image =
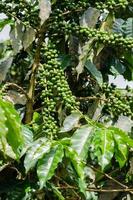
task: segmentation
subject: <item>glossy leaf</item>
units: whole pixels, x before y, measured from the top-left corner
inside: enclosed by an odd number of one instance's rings
[[[22,126],[22,132],[24,139],[24,144],[22,149],[21,156],[23,156],[26,152],[28,148],[32,145],[33,141],[33,134],[31,130],[30,130],[28,126]]]
[[[0,105],[4,111],[6,119],[8,120],[5,121],[5,125],[8,130],[6,137],[7,139],[8,144],[11,146],[14,152],[18,157],[20,154],[19,148],[23,145],[24,141],[24,139],[22,133],[21,124],[19,115],[11,103],[4,101],[1,99],[0,101]]]
[[[45,154],[49,152],[50,150],[50,146],[51,146],[49,142],[48,142],[46,138],[40,138],[34,142],[27,152],[24,162],[24,164],[26,171],[27,172],[34,167],[35,167],[35,166],[39,159],[41,159],[44,155]]]
[[[40,183],[40,188],[44,188],[42,187],[46,186],[46,182],[51,179],[54,174],[55,171],[58,166],[59,163],[61,162],[64,155],[64,153],[63,146],[59,144],[60,145],[57,145],[52,148],[51,148],[50,152],[45,155],[44,156],[43,158],[39,160],[37,168],[37,173]]]
[[[127,145],[123,139],[120,135],[114,134],[115,144],[115,157],[119,164],[119,165],[121,169],[125,164],[128,158],[128,149]]]
[[[112,133],[112,131],[107,129],[107,128],[104,129],[102,128],[96,130],[93,136],[93,138],[90,144],[91,146],[92,155],[96,156],[98,160],[99,165],[101,166],[102,170],[104,170],[106,166],[110,163],[114,153],[114,141]]]
[[[17,157],[12,148],[8,143],[5,137],[1,137],[3,138],[0,138],[0,150],[3,154],[6,158],[7,157],[11,158],[15,160],[17,160]]]
[[[122,139],[125,144],[132,148],[133,148],[133,139],[128,136],[128,133],[127,133],[120,129],[115,127],[110,127],[109,129],[113,131],[115,133],[113,134],[119,135],[121,139]]]
[[[75,150],[83,161],[87,156],[87,151],[88,153],[90,135],[92,130],[92,127],[88,126],[90,125],[85,125],[83,126],[78,129],[77,130],[74,134],[71,139],[72,143],[72,148],[75,149]]]
[[[81,118],[81,114],[80,113],[75,111],[76,112],[74,112],[70,115],[67,117],[66,118],[63,124],[63,127],[61,128],[61,132],[66,132],[70,131],[75,127],[76,127],[78,123],[80,118]]]
[[[8,130],[8,129],[5,125],[7,118],[6,118],[4,110],[1,106],[0,104],[0,139],[2,137],[6,137]]]
[[[82,192],[86,197],[86,186],[87,188],[85,180],[84,166],[80,158],[77,153],[73,148],[69,147],[65,147],[65,151],[66,149],[65,153],[66,157],[68,157],[69,158],[71,163],[72,163],[72,167],[73,166],[78,178],[78,182],[80,190],[80,192]]]

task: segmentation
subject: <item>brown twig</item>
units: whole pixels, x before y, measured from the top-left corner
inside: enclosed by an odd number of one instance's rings
[[[61,181],[67,186],[65,187],[68,187],[72,189],[74,194],[75,194],[75,196],[79,198],[79,194],[78,196],[77,191],[76,193],[74,189],[76,188],[74,188],[70,185],[64,180],[56,175],[55,176],[56,178]]]
[[[111,176],[105,173],[94,167],[90,165],[88,166],[95,171],[96,171],[101,174],[102,174],[109,179],[116,183],[122,187],[126,189],[128,189],[128,186],[125,185],[121,183],[117,180],[115,179]]]
[[[6,83],[5,88],[9,87],[13,87],[19,90],[24,94],[28,101],[29,97],[25,91],[22,87],[14,83]]]
[[[43,33],[45,33],[47,21],[41,26],[39,33],[38,34],[37,48],[35,54],[34,61],[32,65],[32,68],[30,81],[28,94],[29,100],[27,102],[26,106],[25,123],[30,123],[32,119],[33,113],[34,96],[35,86],[35,79],[36,71],[40,63],[40,53],[43,41],[44,41],[45,34]]]
[[[34,28],[30,25],[25,24],[25,22],[24,22],[17,17],[13,14],[7,11],[4,12],[6,13],[12,17],[17,21],[24,25],[25,27],[30,28]],[[35,28],[34,31],[36,32]]]
[[[129,192],[133,191],[133,188],[118,189],[113,188],[115,189],[107,189],[99,188],[101,189],[95,188],[87,188],[86,191],[95,192],[99,192],[100,193],[105,192],[103,193],[117,192]],[[78,187],[68,186],[61,186],[56,188],[61,189],[73,189],[78,190],[79,188]]]
[[[77,97],[76,96],[77,100],[81,101],[82,100],[96,100],[107,101],[107,99],[105,99],[98,97],[94,96],[91,96],[87,97]]]

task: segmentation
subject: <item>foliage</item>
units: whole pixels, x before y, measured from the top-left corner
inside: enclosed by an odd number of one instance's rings
[[[6,40],[0,41],[0,178],[0,198],[12,200],[23,199],[28,200],[55,199],[65,200],[70,199],[74,200],[79,199],[91,200],[100,199],[107,199],[111,200],[115,198],[119,200],[125,199],[127,195],[131,200],[132,196],[131,190],[133,179],[132,161],[133,147],[132,131],[133,119],[133,90],[128,87],[124,89],[117,88],[114,84],[109,84],[109,75],[117,76],[121,75],[127,80],[133,80],[133,4],[132,0],[106,0],[99,1],[77,0],[27,0],[23,1],[19,0],[1,0],[0,5],[0,13],[5,14],[4,18],[0,19],[0,32],[9,24],[11,30],[9,35],[10,39]],[[111,191],[116,191],[110,196]],[[128,190],[129,194],[123,192]]]

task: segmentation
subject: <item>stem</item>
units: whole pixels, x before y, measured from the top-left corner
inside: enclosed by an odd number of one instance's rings
[[[75,188],[68,184],[66,181],[59,177],[55,175],[56,178],[61,181],[65,183],[63,184],[67,185],[65,186],[71,188],[76,197],[80,198],[78,197],[80,196],[76,193],[78,192],[75,192],[74,188],[75,190]]]
[[[13,87],[19,90],[24,94],[28,101],[29,99],[29,97],[25,91],[22,87],[14,83],[9,83],[5,84],[5,86],[6,88],[11,87]]]
[[[94,167],[90,165],[88,166],[95,171],[96,171],[101,174],[102,174],[109,179],[116,183],[122,187],[126,189],[129,188],[127,186],[121,183],[115,179],[111,176],[105,173]]]
[[[133,188],[118,189],[113,188],[115,189],[105,189],[91,188],[87,188],[86,191],[95,192],[103,193],[118,192],[129,192],[133,191]],[[61,186],[56,188],[61,189],[72,189],[79,190],[79,188],[78,187],[68,186]]]
[[[91,97],[76,97],[76,99],[80,101],[83,100],[96,100],[107,101],[107,99],[102,98],[94,96],[89,96]]]
[[[29,99],[28,100],[26,106],[25,123],[30,123],[32,119],[33,113],[34,98],[35,82],[36,78],[35,80],[36,71],[40,63],[40,53],[43,41],[44,41],[45,34],[46,28],[46,22],[45,22],[40,29],[39,33],[37,34],[39,35],[37,43],[37,48],[35,54],[34,61],[32,67],[30,82],[29,87],[28,94],[27,94]]]

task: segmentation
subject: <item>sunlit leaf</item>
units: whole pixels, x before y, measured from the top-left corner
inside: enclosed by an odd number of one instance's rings
[[[28,148],[32,145],[33,141],[33,133],[29,128],[28,126],[22,126],[22,132],[24,139],[24,144],[22,149],[21,156],[25,154]]]
[[[63,127],[61,128],[61,132],[67,132],[71,130],[75,127],[76,127],[78,123],[80,118],[81,118],[81,114],[78,112],[76,111],[74,112],[70,115],[67,117],[66,118],[63,124]]]
[[[128,158],[128,149],[127,145],[123,139],[120,135],[114,134],[115,144],[115,157],[119,164],[119,165],[121,169],[125,164]]]
[[[87,186],[85,180],[84,166],[80,158],[77,153],[73,148],[69,147],[65,147],[65,151],[66,149],[65,153],[66,157],[70,159],[70,163],[71,162],[74,169],[77,175],[78,179],[78,183],[80,191],[81,192],[86,196],[86,188]]]
[[[26,155],[24,162],[24,164],[26,171],[27,172],[34,167],[35,167],[35,166],[39,159],[41,159],[44,155],[45,154],[49,152],[50,150],[50,143],[46,141],[48,140],[45,138],[40,138],[34,142],[27,152]]]
[[[122,139],[125,144],[132,148],[133,148],[133,139],[128,136],[128,133],[127,133],[120,129],[115,127],[110,127],[109,129],[113,131],[115,135],[116,134],[119,135],[121,139]]]
[[[90,143],[92,155],[91,155],[92,157],[95,156],[97,157],[99,165],[101,166],[102,170],[104,170],[106,166],[110,163],[112,158],[114,154],[114,143],[113,134],[112,136],[113,131],[106,129],[108,128],[103,129],[105,128],[99,128],[99,129],[97,128],[93,135],[92,139]]]
[[[60,145],[57,145],[52,148],[51,148],[50,152],[45,155],[44,156],[43,158],[39,160],[37,168],[37,173],[40,183],[40,188],[44,188],[42,187],[46,186],[46,182],[51,179],[54,174],[55,170],[58,166],[59,163],[61,162],[64,155],[63,146],[59,144]]]
[[[91,141],[89,141],[91,130],[92,132],[92,127],[89,126],[89,125],[85,125],[83,126],[76,130],[76,131],[72,137],[71,139],[72,143],[72,148],[75,149],[75,150],[78,154],[83,161],[87,156],[87,154],[89,146],[89,142]]]
[[[22,133],[21,124],[19,115],[11,103],[1,100],[0,101],[0,105],[4,111],[6,119],[5,124],[5,125],[8,130],[6,137],[9,145],[11,146],[15,154],[18,156],[20,155],[20,151],[19,148],[23,145],[24,141],[24,139]]]

